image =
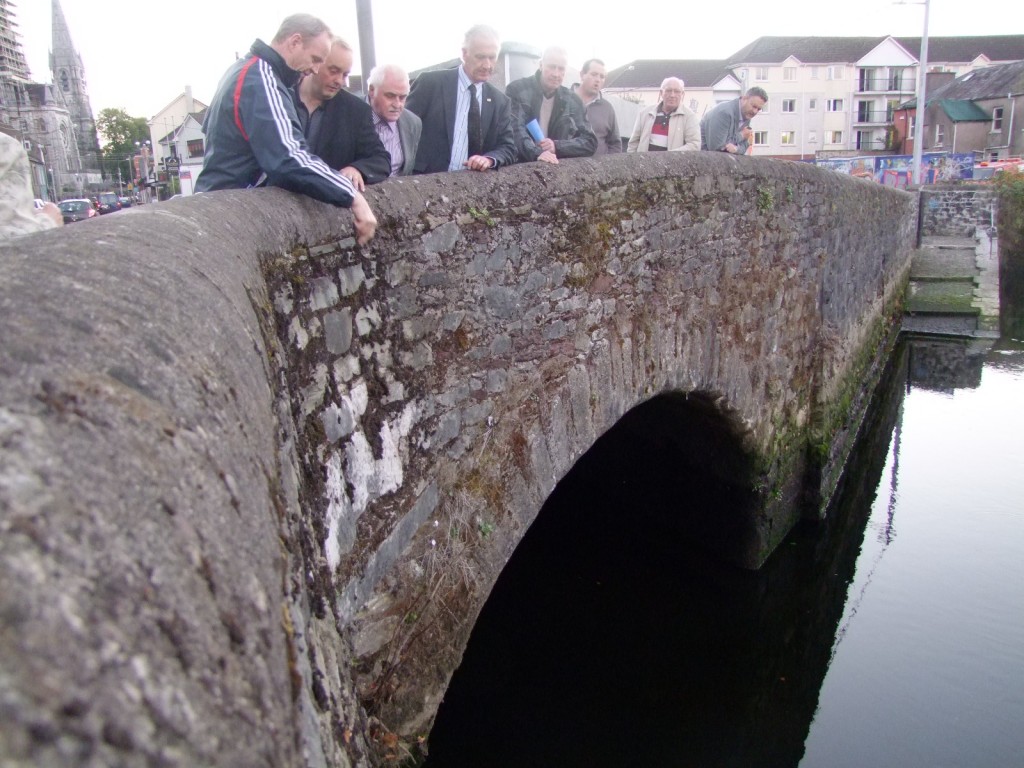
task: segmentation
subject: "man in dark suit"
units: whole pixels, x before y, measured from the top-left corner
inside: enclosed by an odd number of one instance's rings
[[[410,91],[409,77],[399,66],[384,64],[373,68],[367,81],[368,100],[373,112],[373,123],[378,135],[391,156],[391,176],[410,175],[413,171],[418,147],[422,131],[422,124],[419,117],[405,108]]]
[[[505,95],[487,82],[494,70],[499,50],[499,37],[496,30],[479,24],[466,33],[462,50],[462,66],[455,69],[425,72],[418,76],[412,87],[406,107],[422,119],[422,135],[414,167],[415,174],[464,169],[483,171],[514,163],[517,155],[513,134],[510,101]]]
[[[363,191],[366,185],[381,182],[390,175],[391,159],[374,128],[370,106],[356,96],[344,90],[354,58],[351,47],[340,38],[333,38],[329,55],[317,72],[307,75],[296,88],[295,101],[296,109],[310,149],[331,167],[349,179],[358,190]]]

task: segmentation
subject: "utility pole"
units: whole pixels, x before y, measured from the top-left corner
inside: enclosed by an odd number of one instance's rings
[[[372,0],[356,0],[357,22],[360,53],[362,93],[367,94],[366,82],[372,69],[376,65],[372,12]]]
[[[925,137],[926,93],[926,72],[928,64],[928,38],[929,0],[924,0],[924,27],[921,42],[917,100],[915,114],[915,129],[912,165],[913,183],[918,186],[922,184],[922,154]]]

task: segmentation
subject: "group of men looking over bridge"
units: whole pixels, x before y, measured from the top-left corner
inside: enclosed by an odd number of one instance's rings
[[[580,85],[572,89],[562,86],[569,58],[561,47],[545,50],[536,74],[508,83],[505,94],[489,83],[501,50],[498,32],[481,24],[467,31],[462,48],[462,65],[453,69],[422,72],[411,85],[406,71],[395,65],[376,66],[367,78],[368,102],[345,91],[354,56],[351,47],[317,18],[298,13],[285,19],[269,46],[257,39],[247,58],[239,59],[224,75],[205,119],[206,148],[204,166],[196,184],[196,192],[274,185],[352,210],[357,242],[364,244],[375,235],[377,221],[362,191],[389,176],[463,170],[486,171],[520,162],[548,162],[622,152],[622,144],[614,110],[600,95],[606,74],[603,62],[593,58],[582,65]],[[716,106],[701,119],[682,103],[685,85],[680,78],[667,78],[661,85],[658,105],[641,110],[627,147],[627,152],[706,150],[745,154],[751,143],[750,121],[769,98],[761,88],[752,88],[740,98]]]

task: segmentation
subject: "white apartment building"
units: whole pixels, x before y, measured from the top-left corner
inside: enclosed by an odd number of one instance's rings
[[[819,153],[849,155],[890,149],[895,106],[916,96],[920,38],[872,37],[761,37],[723,61],[667,60],[634,62],[609,73],[607,92],[630,93],[647,104],[655,104],[661,80],[670,75],[682,77],[687,84],[686,103],[700,115],[715,104],[733,99],[754,85],[763,88],[770,97],[765,109],[752,122],[755,155],[811,160]],[[930,37],[928,71],[941,70],[961,74],[979,67],[1024,59],[1024,35],[972,37]]]

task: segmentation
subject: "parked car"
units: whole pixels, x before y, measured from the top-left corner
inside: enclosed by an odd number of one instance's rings
[[[99,215],[91,200],[87,199],[69,199],[60,202],[58,206],[61,210],[64,223],[66,224],[97,217]]]
[[[126,208],[131,207],[133,203],[132,198],[125,196],[119,196],[118,199],[122,207],[122,208]]]
[[[98,195],[98,199],[99,205],[98,209],[100,214],[105,214],[115,212],[122,209],[122,205],[117,194],[112,192],[105,192]]]

